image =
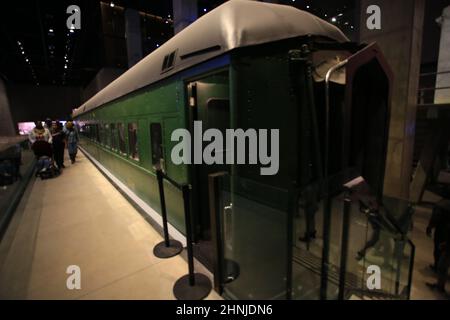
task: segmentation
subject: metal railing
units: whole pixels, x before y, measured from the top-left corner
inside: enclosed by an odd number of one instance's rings
[[[438,104],[435,103],[435,99],[436,91],[445,90],[450,90],[450,86],[437,87],[433,87],[425,86],[427,87],[422,87],[418,89],[418,95],[417,97],[418,107],[426,108],[427,107],[450,107],[450,103],[446,103]],[[420,80],[425,78],[436,77],[436,79],[438,75],[450,74],[450,71],[444,71],[440,72],[432,72],[424,73],[420,74]],[[436,80],[433,81],[436,83]],[[422,81],[418,82],[421,83]]]

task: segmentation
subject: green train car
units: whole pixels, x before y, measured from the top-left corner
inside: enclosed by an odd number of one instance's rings
[[[82,134],[81,149],[103,170],[155,221],[160,224],[160,206],[155,166],[162,167],[166,175],[179,184],[190,184],[192,221],[185,221],[182,193],[169,182],[164,182],[171,237],[184,241],[186,223],[191,223],[194,231],[195,257],[214,274],[214,288],[228,299],[348,299],[361,292],[367,292],[365,267],[373,262],[370,253],[358,260],[353,258],[359,246],[363,246],[370,226],[356,201],[345,215],[343,208],[344,184],[361,176],[370,186],[375,198],[381,202],[388,131],[391,72],[377,46],[351,43],[342,32],[333,25],[310,14],[289,6],[238,0],[227,2],[199,19],[145,58],[73,112],[73,118],[80,124]],[[195,135],[194,121],[201,121],[203,130],[214,128],[223,133],[228,129],[256,129],[279,130],[276,174],[262,175],[261,171],[268,163],[176,164],[172,158],[172,150],[180,142],[171,138],[174,130],[183,128]],[[398,267],[383,269],[383,287],[376,292],[395,298],[408,298],[413,246],[393,219],[382,218],[387,221],[381,236],[396,247],[385,254]],[[247,136],[247,152],[257,142]],[[233,146],[227,145],[215,152],[225,152]],[[202,150],[209,143],[203,140],[198,147]],[[267,147],[274,152],[274,142]]]

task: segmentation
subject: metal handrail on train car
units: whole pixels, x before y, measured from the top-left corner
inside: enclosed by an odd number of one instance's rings
[[[321,287],[320,291],[321,299],[325,300],[327,295],[328,263],[328,259],[330,247],[331,217],[331,200],[329,192],[328,169],[329,147],[329,125],[330,121],[329,117],[330,107],[330,80],[332,75],[348,63],[348,58],[331,67],[327,72],[325,79],[325,135],[324,158],[324,186],[326,194],[324,205],[324,230],[323,232],[324,236],[323,243],[321,277]]]

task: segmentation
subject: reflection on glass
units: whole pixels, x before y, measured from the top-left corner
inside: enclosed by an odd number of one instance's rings
[[[286,299],[287,277],[287,209],[286,205],[287,192],[243,178],[232,176],[228,182],[224,183],[221,195],[221,222],[223,227],[224,273],[224,292],[227,297],[238,299]],[[261,197],[261,194],[270,195],[270,201]]]
[[[137,127],[138,129],[137,123],[129,123],[128,126],[129,149],[129,154],[131,158],[135,160],[139,160],[138,146],[137,139]]]
[[[120,153],[125,154],[126,154],[126,149],[125,132],[123,123],[119,123],[117,124],[119,143],[119,149]]]

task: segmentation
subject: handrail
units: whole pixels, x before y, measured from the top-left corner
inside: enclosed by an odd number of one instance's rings
[[[419,88],[419,90],[417,91],[422,92],[428,91],[445,90],[450,89],[450,86],[446,86],[448,87],[433,87]]]
[[[393,300],[397,299],[397,296],[392,294],[380,291],[373,291],[354,288],[346,290],[348,292],[347,296],[352,293],[358,294],[361,295],[365,295],[368,297],[377,297],[389,299]]]
[[[412,281],[414,268],[415,252],[416,248],[413,242],[408,238],[407,241],[410,244],[411,248],[411,253],[409,271],[408,280],[407,299],[410,299],[411,292],[412,286]]]
[[[419,75],[420,77],[424,77],[429,76],[443,74],[450,74],[450,71],[443,71],[439,72],[434,72],[424,73]]]
[[[160,171],[161,174],[164,179],[165,179],[175,187],[180,190],[181,190],[186,186],[190,188],[188,189],[191,189],[191,185],[189,183],[185,183],[181,184],[177,182],[168,176],[165,172],[160,169],[155,168],[156,171]]]
[[[331,197],[329,193],[329,181],[328,177],[329,173],[328,170],[329,162],[329,136],[330,114],[330,81],[332,74],[345,66],[348,62],[348,60],[344,60],[333,66],[328,70],[325,79],[325,135],[324,158],[324,179],[326,195],[324,205],[324,222],[323,233],[324,235],[322,253],[322,269],[321,274],[320,295],[321,299],[327,299],[327,285],[329,257],[330,246],[331,220]]]
[[[325,79],[325,109],[326,107],[325,114],[325,144],[324,167],[325,165],[324,172],[324,176],[326,180],[328,177],[328,173],[329,139],[329,125],[330,121],[329,117],[330,107],[330,80],[332,75],[337,71],[343,67],[348,63],[348,59],[342,61],[330,68],[327,72]]]

